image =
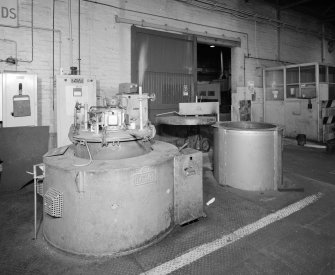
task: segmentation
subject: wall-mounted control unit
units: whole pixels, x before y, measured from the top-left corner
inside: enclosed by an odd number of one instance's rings
[[[68,139],[69,130],[71,126],[74,122],[74,113],[75,107],[77,103],[90,106],[96,106],[96,81],[95,77],[90,77],[78,75],[64,75],[60,76],[57,76],[56,80],[57,92],[57,102],[56,100],[57,108],[57,147],[59,147],[71,144],[69,137]],[[83,108],[80,112],[84,113]],[[80,116],[80,113],[76,114]]]
[[[9,72],[5,72],[1,74],[0,89],[1,93],[0,108],[0,121],[2,121],[3,128],[5,127],[37,126],[37,75],[32,74]]]

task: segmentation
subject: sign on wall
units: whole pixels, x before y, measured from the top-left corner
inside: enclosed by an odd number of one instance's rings
[[[0,25],[10,26],[13,27],[17,27],[18,25],[18,1],[16,0],[0,0]]]

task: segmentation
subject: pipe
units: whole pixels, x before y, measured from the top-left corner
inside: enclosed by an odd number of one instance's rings
[[[245,55],[243,61],[244,61],[243,68],[243,77],[244,85],[242,86],[246,87],[246,60]]]
[[[34,59],[34,30],[33,32],[34,28],[33,26],[34,18],[34,0],[31,0],[31,60],[17,60],[21,62],[32,63]]]
[[[324,39],[325,35],[325,25],[326,24],[322,23],[322,32],[321,47],[321,62],[324,62],[325,60],[325,37]]]
[[[143,130],[143,117],[142,102],[142,86],[139,86],[139,108],[140,124],[140,130]]]
[[[34,240],[37,240],[37,193],[36,195],[37,189],[37,184],[36,171],[36,167],[34,164],[33,168],[34,182]]]
[[[81,73],[81,14],[81,8],[80,1],[82,0],[78,0],[78,70],[79,76]]]
[[[59,43],[61,46],[62,42],[62,34],[61,30],[57,29],[41,27],[34,27],[34,30],[39,30],[48,31],[52,32],[53,30],[56,34],[57,32],[59,36]],[[24,25],[20,25],[20,26],[17,27],[19,28],[31,28],[31,26]],[[61,47],[59,53],[60,58],[59,62],[61,65]]]
[[[52,108],[54,112],[55,106],[55,86],[54,88],[55,80],[55,62],[54,57],[55,53],[54,48],[54,38],[55,34],[54,30],[55,24],[55,0],[53,0],[53,9],[52,26],[52,81],[53,79],[52,88]]]
[[[84,130],[87,131],[88,129],[88,105],[86,102],[84,105]]]
[[[3,42],[7,43],[5,42],[14,43],[15,47],[15,57],[16,63],[15,61],[16,69],[17,72],[17,42],[15,40],[5,39],[0,39],[0,41],[5,41]],[[0,62],[6,62],[6,60],[0,60]]]
[[[55,71],[54,66],[55,68],[54,51],[54,42],[55,38],[53,34],[58,33],[59,37],[59,45],[63,44],[62,43],[62,34],[61,30],[57,29],[54,29],[54,12],[55,6],[53,5],[53,24],[52,22],[53,27],[52,28],[38,27],[34,27],[35,30],[39,30],[50,31],[52,32],[52,48],[53,55],[52,68],[52,72],[53,78],[52,76],[53,84],[52,92],[53,100],[53,111],[55,106],[54,101],[54,96],[55,92],[54,88],[55,78]],[[62,62],[61,46],[59,46],[59,61],[60,67]],[[30,26],[24,25],[20,25],[19,28],[30,28]],[[54,2],[53,4],[55,4],[55,0],[52,1]]]
[[[219,79],[222,79],[224,73],[223,70],[224,72],[223,63],[223,57],[222,50],[220,50],[220,70],[221,70],[220,74]]]
[[[76,106],[74,108],[74,113],[73,117],[74,121],[73,120],[74,124],[73,122],[74,126],[74,132],[76,130],[77,126],[77,103]]]
[[[282,60],[272,59],[257,57],[249,56],[245,56],[246,59],[251,59],[260,60],[273,62],[277,62],[287,64],[295,64],[297,63]]]
[[[68,12],[69,30],[69,38],[68,38],[70,42],[69,49],[69,54],[70,64],[70,68],[73,64],[73,44],[72,27],[72,0],[69,0],[68,3]]]

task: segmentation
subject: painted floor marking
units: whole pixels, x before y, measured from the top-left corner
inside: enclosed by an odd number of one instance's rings
[[[309,196],[301,200],[275,212],[255,222],[240,228],[230,234],[222,236],[222,237],[211,242],[193,248],[186,253],[141,274],[141,275],[162,274],[168,274],[196,261],[201,258],[211,253],[243,238],[263,228],[272,223],[280,220],[298,211],[315,202],[323,196],[323,193],[320,192]]]

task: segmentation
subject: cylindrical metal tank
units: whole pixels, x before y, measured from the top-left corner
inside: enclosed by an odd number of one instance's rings
[[[222,122],[214,125],[214,148],[213,152],[214,158],[214,175],[219,184],[226,185],[240,189],[253,191],[276,190],[282,184],[282,144],[283,128],[272,124],[252,122]]]
[[[174,170],[173,166],[174,156],[178,154],[178,149],[173,145],[157,141],[152,147],[152,151],[142,155],[125,159],[93,160],[89,165],[85,166],[89,160],[75,156],[75,146],[71,145],[64,155],[44,157],[46,172],[43,189],[44,201],[43,233],[46,240],[54,246],[62,250],[78,254],[95,255],[118,255],[128,253],[151,244],[165,236],[174,227],[174,186]]]

